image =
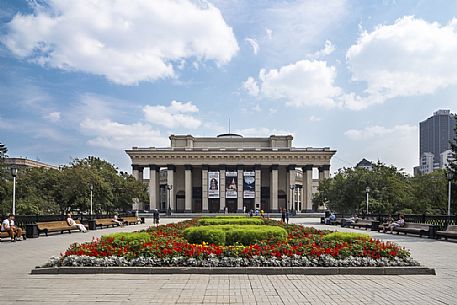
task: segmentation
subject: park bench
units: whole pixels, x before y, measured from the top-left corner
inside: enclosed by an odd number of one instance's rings
[[[448,237],[449,238],[457,238],[457,225],[448,225],[447,229],[444,231],[436,231],[436,238],[439,239],[442,237],[444,237],[446,241]]]
[[[112,220],[113,219],[108,218],[105,218],[101,219],[96,219],[96,227],[104,228],[102,227],[104,226],[108,227],[112,226],[113,227],[118,226],[120,225]]]
[[[140,222],[140,221],[137,217],[133,216],[125,216],[127,217],[122,217],[121,221],[128,225],[133,224],[139,224]]]
[[[397,236],[400,232],[402,232],[406,235],[407,233],[416,234],[422,237],[422,235],[426,235],[430,238],[434,238],[436,230],[436,226],[427,224],[413,223],[404,223],[406,224],[402,227],[395,227],[393,230],[397,232]]]
[[[66,231],[70,232],[71,234],[71,230],[80,230],[75,226],[69,226],[67,222],[64,220],[60,221],[55,221],[41,222],[37,222],[36,224],[38,228],[38,234],[43,233],[48,237],[48,233],[53,232],[61,232],[61,234]],[[79,220],[75,220],[76,224],[81,224]]]
[[[378,229],[379,225],[379,221],[373,220],[361,219],[357,218],[354,223],[352,223],[348,226],[354,228],[356,227],[361,228],[365,228],[367,231],[369,228],[373,231],[379,230]]]
[[[0,231],[0,239],[3,238],[9,238],[9,236],[8,232],[4,231]],[[25,234],[25,233],[24,229],[22,235],[23,240],[25,240],[27,238]]]

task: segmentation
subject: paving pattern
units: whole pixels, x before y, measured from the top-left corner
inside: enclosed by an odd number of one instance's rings
[[[84,233],[61,234],[13,243],[5,240],[0,244],[0,304],[135,304],[139,305],[148,304],[390,304],[457,304],[457,241],[438,241],[409,236],[385,234],[367,231],[374,236],[386,240],[392,240],[411,250],[413,256],[425,266],[435,268],[438,275],[392,276],[341,275],[327,276],[284,275],[111,275],[106,274],[86,275],[30,275],[30,270],[37,265],[44,263],[50,256],[57,255],[66,249],[70,243],[88,241],[103,234],[120,231],[130,231],[144,228],[152,223],[148,222],[143,225],[106,229]],[[319,219],[292,219],[292,221],[308,226],[325,227],[318,224]],[[172,219],[162,219],[162,223],[176,221]],[[333,229],[352,231],[356,230],[331,227]]]

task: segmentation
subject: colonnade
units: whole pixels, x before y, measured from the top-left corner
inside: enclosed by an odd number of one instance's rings
[[[199,165],[186,165],[182,166],[170,165],[142,165],[132,164],[132,175],[139,181],[143,181],[144,169],[149,167],[149,180],[148,189],[151,208],[161,209],[159,196],[160,188],[160,169],[167,169],[167,175],[166,182],[168,187],[167,192],[167,203],[173,212],[177,210],[177,194],[184,192],[184,208],[180,211],[192,213],[193,209],[193,190],[201,187],[201,197],[197,198],[201,203],[201,212],[209,212],[209,200],[213,200],[209,191],[208,173],[218,172],[218,195],[214,198],[219,200],[219,211],[223,211],[228,204],[236,202],[236,212],[241,212],[248,204],[254,203],[254,208],[265,208],[261,205],[268,201],[267,211],[276,212],[283,207],[288,208],[292,207],[294,188],[296,184],[296,168],[301,168],[303,172],[303,183],[299,193],[303,199],[303,206],[308,211],[312,211],[312,198],[313,168],[319,168],[319,182],[330,177],[330,165],[322,165],[316,166],[307,164],[302,166],[292,165],[287,166],[281,165],[255,165],[251,166],[245,165],[231,166],[221,165],[217,166]],[[226,172],[236,173],[236,199],[232,193],[228,199],[226,192]],[[245,175],[253,176],[255,183],[254,190],[247,198],[243,188]],[[262,177],[269,177],[269,181],[262,181]],[[269,189],[269,193],[261,192]],[[201,176],[201,180],[195,178]],[[196,170],[200,172],[197,176]]]

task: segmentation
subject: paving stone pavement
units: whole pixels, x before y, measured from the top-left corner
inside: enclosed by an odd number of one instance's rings
[[[148,220],[145,225],[132,226],[99,230],[86,233],[61,234],[13,243],[4,240],[0,245],[0,304],[123,304],[319,304],[457,304],[457,241],[438,241],[409,236],[386,234],[368,231],[367,233],[384,240],[392,240],[411,250],[412,254],[422,265],[435,268],[438,275],[393,276],[363,275],[310,276],[302,275],[118,275],[99,274],[93,275],[30,275],[31,269],[46,262],[49,257],[57,255],[66,249],[70,243],[87,241],[111,232],[140,230],[152,224]],[[322,229],[327,228],[349,231],[365,231],[319,225],[319,219],[293,219],[290,221]],[[162,219],[162,223],[177,221],[172,219]]]

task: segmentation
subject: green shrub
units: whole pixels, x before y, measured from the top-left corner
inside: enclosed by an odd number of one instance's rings
[[[367,234],[362,233],[344,232],[334,232],[323,236],[322,240],[323,239],[325,241],[336,240],[338,241],[351,242],[355,240],[370,240],[371,236]]]
[[[211,243],[219,245],[232,245],[239,244],[248,245],[256,243],[263,240],[269,240],[270,242],[287,241],[287,231],[281,227],[275,226],[242,225],[212,225],[210,226],[199,226],[187,228],[184,232],[185,238],[191,243],[199,244],[203,242]]]
[[[219,216],[203,216],[202,219],[244,219],[248,218],[250,219],[254,218],[258,219],[262,217],[258,216],[255,216],[249,217],[245,215],[239,215],[233,216],[221,215]]]
[[[102,239],[106,239],[113,238],[113,243],[119,244],[118,243],[120,242],[124,242],[128,243],[134,241],[140,241],[145,242],[143,241],[148,241],[151,239],[151,235],[146,232],[118,232],[120,233],[115,233],[107,235],[102,236]]]
[[[264,223],[262,219],[255,218],[255,219],[244,217],[246,218],[205,218],[201,219],[198,221],[198,225],[208,226],[209,225],[259,225],[263,225]]]

